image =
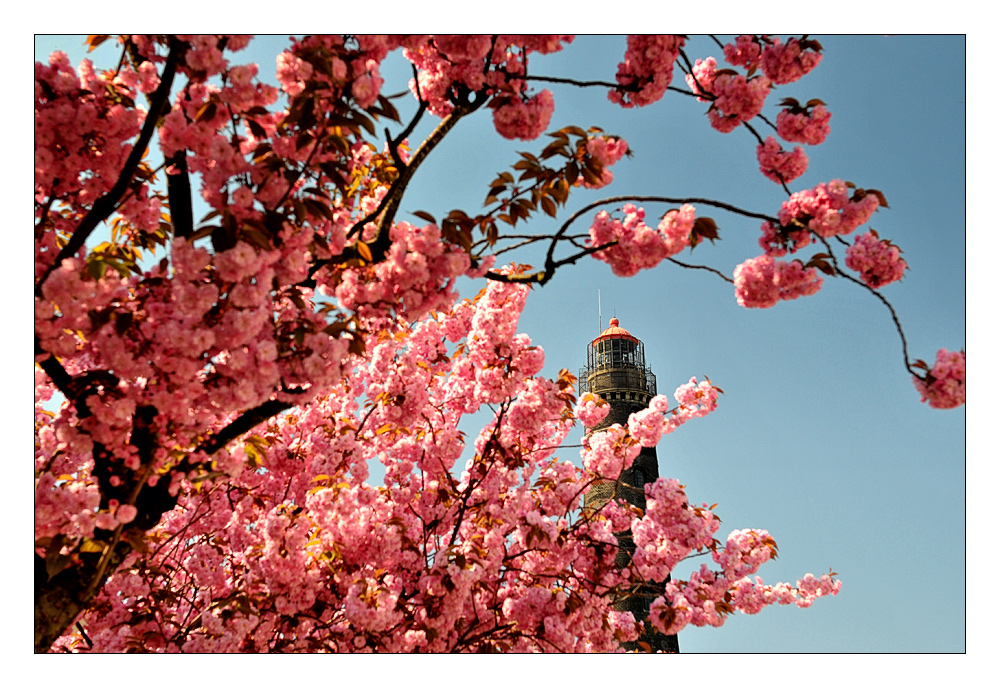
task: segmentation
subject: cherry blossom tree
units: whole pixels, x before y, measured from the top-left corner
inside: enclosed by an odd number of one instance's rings
[[[773,125],[761,112],[773,90],[805,76],[821,62],[823,46],[807,37],[740,36],[730,43],[679,36],[629,36],[617,73],[585,82],[533,71],[531,57],[573,48],[571,36],[312,36],[293,41],[277,58],[275,86],[252,64],[239,63],[248,35],[91,36],[91,45],[117,39],[121,59],[103,71],[58,52],[35,66],[35,651],[612,651],[652,630],[671,635],[689,624],[720,626],[733,612],[755,613],[768,604],[808,605],[841,587],[833,572],[770,585],[755,574],[778,550],[766,529],[739,529],[722,539],[713,507],[691,504],[679,482],[665,477],[647,486],[645,512],[616,501],[582,514],[582,497],[595,481],[616,480],[643,448],[717,407],[719,388],[692,378],[627,421],[585,437],[577,465],[555,455],[573,429],[600,423],[609,406],[591,393],[576,398],[574,375],[540,376],[545,355],[517,325],[529,291],[585,257],[607,262],[615,275],[630,276],[666,261],[707,270],[730,282],[741,307],[762,308],[813,294],[831,277],[872,293],[889,311],[920,400],[942,410],[965,403],[964,352],[938,351],[933,364],[911,359],[898,316],[879,290],[907,270],[897,245],[861,228],[888,202],[880,192],[836,180],[793,192],[789,185],[808,168],[805,147],[822,144],[832,118],[823,101],[785,99]],[[554,106],[552,82],[594,90],[625,108],[648,106],[671,93],[707,107],[709,124],[723,134],[742,128],[754,138],[761,173],[789,194],[779,209],[745,209],[714,199],[616,195],[575,207],[572,192],[611,185],[614,165],[631,152],[623,136],[571,125],[546,134]],[[399,218],[411,178],[460,121],[488,108],[498,135],[533,145],[490,183],[482,208],[452,211],[439,219],[416,209],[417,225]],[[760,226],[760,252],[726,273],[674,257],[719,239],[720,225],[708,212]],[[379,69],[392,51],[412,63],[413,116],[401,118]],[[646,622],[619,610],[621,600],[665,581],[678,562],[702,553],[711,560],[689,577],[658,586]],[[626,567],[616,568],[617,532],[632,531],[636,552]],[[458,429],[462,419],[487,408],[493,418],[471,439]],[[539,268],[508,261],[540,245],[546,258]],[[417,146],[409,139],[425,117],[438,124]],[[554,232],[533,229],[540,215],[563,220]],[[476,281],[479,295],[461,299],[458,288]],[[381,486],[368,481],[375,463],[385,470]],[[647,205],[669,206],[647,224]],[[694,46],[719,56],[688,57]]]

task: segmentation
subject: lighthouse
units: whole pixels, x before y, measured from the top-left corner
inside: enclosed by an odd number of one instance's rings
[[[578,377],[580,395],[589,392],[604,399],[610,405],[610,411],[603,421],[586,429],[588,434],[616,424],[626,426],[630,414],[645,409],[656,392],[656,377],[646,362],[643,342],[622,327],[617,318],[612,318],[607,329],[603,330],[588,346],[586,367],[582,368]],[[646,504],[644,485],[659,478],[656,448],[643,447],[630,468],[622,472],[617,481],[597,482],[584,496],[584,511],[596,510],[612,498],[625,501],[645,511]],[[618,610],[632,612],[637,621],[645,621],[648,616],[650,603],[662,590],[662,581],[652,581],[615,605]],[[654,651],[679,652],[677,635],[668,636],[650,631],[641,635],[639,641],[646,643]],[[635,549],[630,532],[615,533],[620,544],[616,562],[619,567],[627,565]],[[624,644],[626,649],[633,650],[642,648],[637,642]]]

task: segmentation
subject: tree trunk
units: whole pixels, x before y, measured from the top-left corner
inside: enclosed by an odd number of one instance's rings
[[[50,575],[51,563],[44,557],[35,554],[34,576],[35,608],[35,653],[46,653],[51,646],[71,625],[76,617],[87,608],[102,586],[96,585],[87,588],[98,574],[97,570],[101,555],[96,553],[79,554],[81,565],[69,565],[54,575]],[[128,542],[119,542],[112,553],[101,577],[105,580],[122,562],[132,549]]]

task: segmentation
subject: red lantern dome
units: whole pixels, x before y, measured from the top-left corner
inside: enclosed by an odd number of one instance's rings
[[[616,317],[610,320],[609,327],[604,330],[598,337],[593,340],[592,344],[609,339],[627,339],[634,343],[638,343],[638,339],[620,326],[619,321]]]

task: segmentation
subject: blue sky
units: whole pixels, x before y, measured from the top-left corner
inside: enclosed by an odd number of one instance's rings
[[[936,411],[922,405],[902,364],[901,348],[889,313],[873,296],[851,284],[828,278],[819,294],[761,311],[739,308],[731,285],[712,275],[665,265],[630,279],[616,278],[604,263],[585,259],[530,295],[521,326],[546,353],[546,374],[583,366],[587,344],[598,332],[597,294],[600,289],[605,324],[612,315],[642,341],[662,393],[696,376],[708,376],[726,392],[716,413],[682,427],[659,445],[660,474],[680,479],[693,502],[717,503],[723,535],[735,528],[767,528],[778,542],[781,557],[759,571],[766,582],[793,581],[807,572],[837,571],[844,585],[839,597],[819,600],[811,609],[771,608],[754,617],[735,616],[721,629],[687,629],[680,635],[681,652],[960,652],[966,648],[966,410]],[[793,191],[838,178],[883,191],[891,208],[878,211],[869,225],[901,247],[910,268],[905,279],[882,290],[900,315],[912,357],[932,361],[937,349],[966,347],[966,108],[964,36],[817,36],[825,48],[821,65],[799,83],[777,88],[764,111],[773,120],[781,97],[822,98],[834,116],[826,143],[808,148],[810,171],[790,185]],[[607,190],[573,194],[559,221],[592,199],[625,193],[708,197],[774,215],[786,195],[758,172],[753,138],[743,130],[723,135],[709,127],[704,104],[674,93],[649,107],[624,110],[606,100],[606,90],[549,85],[557,104],[550,130],[566,125],[597,126],[627,139],[635,154],[614,167],[615,181]],[[516,160],[516,151],[538,152],[546,141],[508,142],[495,133],[488,110],[463,121],[427,162],[403,199],[400,216],[422,209],[439,217],[454,207],[476,212],[493,177]],[[611,80],[625,49],[625,37],[585,37],[561,53],[532,61],[533,73]],[[720,227],[721,241],[679,257],[730,273],[736,264],[757,253],[758,222],[704,208]],[[271,36],[235,58],[258,63],[269,80],[284,39]],[[77,39],[37,37],[35,60],[59,47],[77,64],[85,51]],[[383,68],[386,94],[403,90],[410,71],[401,60],[389,60]],[[691,59],[722,54],[710,39],[695,37],[685,50]],[[416,143],[437,121],[428,117],[410,140]],[[118,57],[101,51],[92,56],[100,68]],[[532,227],[543,233],[556,225],[543,219]],[[652,219],[669,207],[648,205]],[[404,115],[414,108],[410,98],[400,108]],[[466,283],[470,296],[482,285]],[[517,262],[539,261],[522,253]],[[576,461],[576,449],[561,454]]]

